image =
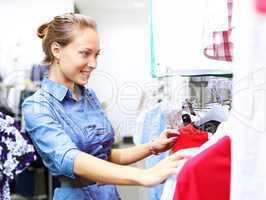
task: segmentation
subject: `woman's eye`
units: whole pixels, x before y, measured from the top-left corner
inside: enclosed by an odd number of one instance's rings
[[[95,55],[93,56],[97,58],[100,54],[100,53],[93,54],[92,52],[84,51],[83,51],[78,52],[82,55],[80,56],[86,57],[90,57],[88,56]]]
[[[87,56],[91,53],[83,51],[79,53],[83,56]]]

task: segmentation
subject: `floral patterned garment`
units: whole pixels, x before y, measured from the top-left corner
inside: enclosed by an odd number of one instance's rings
[[[4,115],[0,112],[0,200],[10,200],[10,196],[9,181],[13,179],[18,174],[28,167],[32,161],[33,161],[37,158],[34,152],[33,145],[30,144],[29,140],[20,133],[13,123],[15,123],[14,119],[8,116],[4,117]]]

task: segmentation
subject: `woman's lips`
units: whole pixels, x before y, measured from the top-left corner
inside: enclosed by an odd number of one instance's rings
[[[81,71],[81,74],[86,75],[90,75],[90,71]]]

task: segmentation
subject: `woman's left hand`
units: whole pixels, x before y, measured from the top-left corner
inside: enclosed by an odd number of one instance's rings
[[[179,134],[177,130],[170,129],[166,129],[160,134],[159,138],[158,138],[154,140],[150,143],[150,150],[152,154],[157,154],[161,152],[164,152],[170,149],[178,138]]]

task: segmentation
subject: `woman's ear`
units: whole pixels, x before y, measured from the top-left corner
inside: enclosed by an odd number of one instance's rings
[[[61,54],[62,53],[62,49],[61,45],[56,42],[53,42],[51,45],[51,51],[55,59],[60,60]]]

